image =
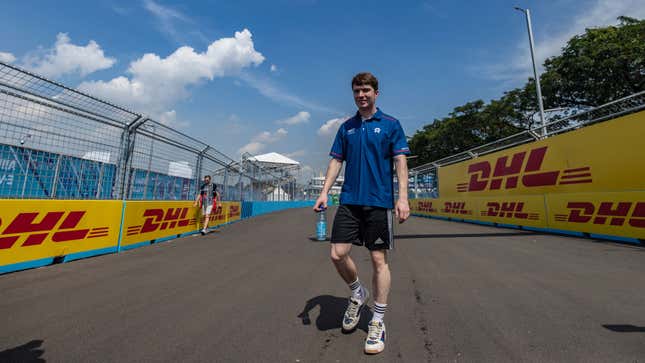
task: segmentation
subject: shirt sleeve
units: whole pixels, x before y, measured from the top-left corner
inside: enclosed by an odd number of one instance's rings
[[[341,161],[345,161],[344,146],[344,141],[343,126],[341,125],[338,130],[329,155],[334,158]]]
[[[410,155],[410,150],[403,130],[399,122],[397,121],[394,126],[392,134],[391,148],[391,152],[392,156],[402,155],[402,154],[406,155]]]

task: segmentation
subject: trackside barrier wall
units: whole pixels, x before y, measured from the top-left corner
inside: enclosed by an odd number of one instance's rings
[[[288,209],[295,208],[312,207],[315,201],[312,200],[308,201],[291,201],[273,202],[261,201],[243,202],[242,209],[243,207],[243,218],[247,218],[278,211]]]
[[[130,249],[190,234],[197,233],[198,208],[192,207],[192,202],[180,201],[64,200],[9,200],[0,200],[0,266],[0,273],[4,273],[104,254]],[[215,227],[241,220],[241,202],[222,202],[209,223],[209,227]]]
[[[418,199],[411,201],[412,214],[509,226],[518,226],[543,230],[635,242],[645,240],[645,149],[642,144],[645,139],[645,111],[633,114],[470,160],[439,168],[439,187],[441,199]]]

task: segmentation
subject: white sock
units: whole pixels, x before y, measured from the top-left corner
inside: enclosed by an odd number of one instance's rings
[[[372,319],[372,321],[382,322],[387,308],[387,304],[382,304],[375,302],[374,303],[374,311]]]
[[[352,296],[356,299],[357,299],[361,300],[362,298],[361,289],[362,291],[362,286],[358,278],[353,282],[351,284],[350,282],[349,286],[352,292]]]

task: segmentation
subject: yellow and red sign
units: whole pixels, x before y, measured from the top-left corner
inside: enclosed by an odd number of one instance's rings
[[[519,195],[626,190],[645,190],[645,158],[635,155],[642,147],[642,139],[645,134],[645,111],[586,127],[557,136],[508,149],[449,166],[439,168],[439,190],[442,198],[457,197],[480,197],[498,195]]]
[[[590,233],[645,239],[645,192],[610,192],[606,193],[590,193],[558,194],[546,195],[549,212],[549,224],[552,228]]]
[[[74,200],[0,200],[0,266],[29,261],[66,255],[117,246],[122,205],[122,201]]]
[[[518,225],[536,227],[547,227],[547,215],[543,196],[527,195],[524,196],[476,198],[478,215],[476,219],[484,221],[503,224]]]
[[[235,221],[240,220],[241,216],[241,202],[219,202],[217,209],[213,213],[209,221],[209,226],[214,226],[223,224]]]
[[[199,208],[193,207],[193,202],[187,201],[127,201],[126,203],[122,236],[121,245],[125,246],[145,241],[186,233],[198,229]]]

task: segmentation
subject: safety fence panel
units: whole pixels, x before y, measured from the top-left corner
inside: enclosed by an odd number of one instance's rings
[[[127,249],[137,247],[141,244],[150,243],[162,238],[173,237],[177,237],[183,234],[196,231],[198,228],[199,208],[193,206],[193,202],[185,201],[126,201],[123,223],[123,234],[121,242],[121,249]]]
[[[12,270],[51,264],[56,257],[65,256],[65,261],[97,254],[115,252],[117,248],[122,208],[122,201],[108,201],[86,200],[82,201],[66,200],[27,200],[8,199],[0,201],[0,227],[2,231],[0,238],[0,273]]]
[[[606,122],[589,126],[570,132],[455,164],[439,168],[439,195],[443,198],[465,198],[504,195],[517,195],[636,190],[645,190],[645,158],[642,151],[645,132],[645,110]]]
[[[555,194],[547,195],[546,199],[549,210],[549,226],[554,229],[580,232],[584,233],[611,236],[630,237],[645,240],[645,191],[635,192],[582,193],[566,194]]]

